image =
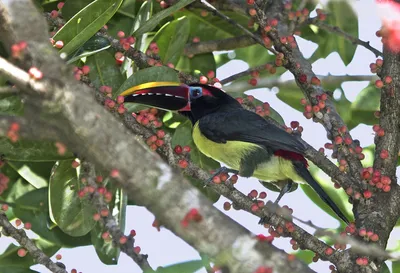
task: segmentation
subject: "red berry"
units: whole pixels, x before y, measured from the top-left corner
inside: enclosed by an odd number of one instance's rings
[[[247,4],[249,5],[253,5],[255,1],[256,0],[247,0]]]
[[[315,76],[311,78],[311,84],[319,86],[321,84],[320,80],[316,77]]]
[[[385,85],[384,84],[381,80],[376,80],[375,85],[376,87],[380,89],[381,88]]]
[[[375,242],[379,240],[379,236],[377,234],[373,234],[370,236],[370,240]]]
[[[176,145],[174,149],[174,152],[177,154],[181,154],[183,150],[181,146],[180,145]]]
[[[60,254],[58,254],[55,256],[56,260],[61,260],[62,259],[62,255]]]
[[[110,177],[115,178],[119,177],[119,171],[116,169],[112,169],[110,173]]]
[[[178,161],[178,165],[179,167],[184,169],[187,168],[188,164],[187,160],[183,159],[181,159]]]
[[[336,136],[335,139],[335,144],[338,145],[342,144],[343,142],[343,138],[340,136]]]
[[[329,247],[325,250],[325,254],[328,256],[332,255],[334,251],[332,248]]]
[[[393,80],[391,76],[386,76],[384,79],[385,83],[388,84],[392,83]]]
[[[270,21],[270,25],[273,26],[277,26],[278,24],[278,20],[274,18],[275,19],[271,19]]]
[[[258,13],[257,12],[255,9],[251,8],[250,10],[249,8],[249,12],[250,16],[254,16]]]
[[[377,134],[379,137],[383,137],[385,134],[384,128],[383,130],[382,128],[378,130]]]
[[[386,150],[382,150],[380,154],[380,157],[383,159],[387,159],[389,156],[389,152]]]
[[[224,210],[228,211],[229,210],[231,209],[231,203],[227,202],[224,202],[223,206]]]
[[[306,83],[307,81],[307,75],[303,74],[302,74],[298,77],[298,81],[301,83]]]
[[[248,83],[253,86],[256,86],[257,84],[257,79],[256,78],[253,78],[249,79]]]
[[[255,198],[259,195],[258,194],[257,190],[253,189],[249,194],[250,197]]]
[[[372,197],[372,192],[368,190],[366,190],[366,192],[365,190],[363,194],[364,198],[368,199]]]
[[[127,242],[128,238],[125,236],[121,236],[119,240],[119,243],[123,245],[124,244]]]
[[[265,192],[260,192],[259,195],[260,200],[261,199],[265,199],[267,197],[267,193]]]
[[[367,232],[366,229],[360,229],[359,232],[359,236],[363,237],[366,236]]]
[[[73,169],[74,168],[78,168],[76,167],[80,166],[80,163],[74,160],[71,165]]]
[[[376,65],[380,67],[383,65],[383,60],[381,59],[377,59],[376,61]]]
[[[64,5],[64,2],[59,2],[57,5],[57,7],[60,11]]]
[[[296,129],[298,126],[299,128],[299,122],[297,121],[292,121],[290,124],[291,128]]]
[[[200,76],[199,81],[201,84],[207,84],[208,82],[208,78],[204,76]]]
[[[118,38],[124,38],[125,37],[125,33],[122,31],[118,31],[117,34]]]
[[[43,78],[43,74],[39,69],[35,67],[31,67],[28,72],[31,77],[36,80],[39,80]]]
[[[18,248],[17,254],[19,257],[23,257],[26,256],[27,252],[24,248],[20,248],[19,250]]]

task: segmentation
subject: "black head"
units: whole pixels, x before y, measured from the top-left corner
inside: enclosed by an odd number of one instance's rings
[[[220,89],[212,86],[201,84],[191,84],[189,88],[189,95],[190,109],[192,117],[193,117],[192,122],[196,122],[198,120],[202,117],[215,112],[220,111],[227,111],[233,108],[241,108],[240,103],[235,99]]]

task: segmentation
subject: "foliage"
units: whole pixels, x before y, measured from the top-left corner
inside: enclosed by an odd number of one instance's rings
[[[197,37],[201,42],[242,36],[243,32],[223,20],[196,8],[183,8],[195,0],[182,0],[167,9],[161,9],[158,1],[122,0],[67,0],[61,12],[67,23],[54,34],[53,40],[63,40],[64,46],[60,51],[68,56],[70,64],[79,65],[84,64],[90,67],[89,78],[94,87],[111,86],[113,98],[130,87],[151,81],[179,82],[177,71],[167,67],[154,67],[138,70],[132,60],[126,60],[123,66],[116,65],[114,51],[107,40],[94,36],[104,25],[108,25],[108,33],[114,37],[121,29],[127,36],[132,35],[137,39],[134,48],[146,52],[151,42],[158,43],[160,61],[165,64],[172,64],[177,70],[198,76],[213,72],[232,60],[244,61],[251,68],[275,61],[275,57],[258,44],[217,54],[208,53],[192,56],[184,55],[185,46]],[[10,218],[32,223],[32,231],[39,236],[35,243],[48,255],[52,255],[61,248],[93,245],[101,261],[106,264],[117,264],[120,250],[102,239],[103,227],[91,218],[95,211],[88,200],[77,195],[86,186],[79,176],[79,169],[72,167],[76,156],[72,150],[61,154],[55,142],[20,139],[15,143],[5,137],[0,137],[0,152],[5,162],[0,171],[10,179],[9,186],[0,196],[0,203],[6,202],[12,205],[8,214]],[[375,123],[374,112],[379,109],[380,94],[372,84],[362,90],[353,103],[348,101],[339,83],[328,87],[331,91],[337,90],[342,95],[334,103],[350,130],[361,123],[371,125]],[[172,145],[191,146],[190,158],[195,164],[208,171],[218,168],[220,164],[200,153],[195,146],[191,137],[192,124],[178,115],[159,111],[157,118],[163,120],[163,129],[172,135]],[[347,66],[352,60],[357,46],[318,27],[307,25],[301,29],[302,38],[318,44],[318,48],[308,60],[313,61],[326,57],[336,51]],[[355,13],[348,2],[331,0],[325,5],[330,14],[327,23],[338,26],[358,38],[358,21]],[[28,268],[35,263],[30,257],[14,260],[18,247],[12,244],[0,256],[0,272],[35,272]],[[110,203],[111,211],[123,228],[127,203],[125,194],[109,182],[104,187],[115,196]],[[303,113],[305,107],[299,102],[303,95],[296,85],[282,85],[276,96],[285,104]],[[23,102],[20,97],[0,95],[0,115],[18,116],[23,114]],[[347,195],[334,189],[328,179],[313,169],[318,178],[339,206],[349,215]],[[193,272],[205,266],[203,261],[188,261],[160,268],[155,272]],[[231,93],[235,97],[246,97],[244,92],[253,88],[246,82],[253,77],[246,75],[235,80],[225,87],[232,90],[236,86],[247,86],[242,92]],[[215,203],[220,196],[208,188],[204,188],[200,180],[188,179]],[[243,26],[248,27],[249,16],[228,10],[227,15]],[[305,193],[328,214],[333,214],[320,199],[306,186],[302,187]],[[275,75],[262,68],[259,77],[263,79],[272,79],[280,76],[286,71],[279,67]],[[53,0],[45,1],[35,0],[46,12],[55,9],[59,1]],[[313,255],[309,252],[300,251],[295,254],[309,264]],[[271,117],[283,125],[285,121],[274,109],[270,108]],[[128,105],[128,111],[137,112],[148,107],[133,105]],[[7,86],[7,82],[0,78],[0,87]],[[393,269],[400,270],[399,263],[393,262]],[[262,106],[262,102],[255,99],[254,106]],[[5,56],[5,52],[0,43],[0,55]],[[258,30],[256,25],[251,30]]]

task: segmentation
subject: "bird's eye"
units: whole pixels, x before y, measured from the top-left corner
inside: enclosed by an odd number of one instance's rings
[[[191,98],[195,98],[194,99],[198,98],[202,96],[202,88],[200,87],[191,87],[190,90],[190,94]]]

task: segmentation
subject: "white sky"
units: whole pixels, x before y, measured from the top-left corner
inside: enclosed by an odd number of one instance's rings
[[[200,258],[197,252],[182,240],[176,237],[169,231],[163,228],[159,232],[151,226],[155,217],[144,208],[129,206],[127,212],[126,234],[132,229],[136,229],[136,244],[141,247],[142,253],[149,254],[149,262],[153,268]],[[134,273],[143,272],[125,254],[121,253],[118,266],[106,266],[99,261],[93,246],[70,249],[63,249],[58,252],[63,256],[61,262],[67,265],[67,269],[77,268],[78,272],[121,273],[129,272]],[[327,142],[324,130],[322,126],[305,119],[302,114],[287,106],[276,98],[275,94],[264,88],[249,92],[264,101],[268,101],[283,117],[287,124],[293,120],[298,120],[304,128],[303,138],[316,148],[322,147]],[[346,68],[336,53],[332,53],[328,58],[319,60],[312,65],[316,74],[324,75],[329,73],[335,75],[349,74],[358,75],[371,75],[368,65],[376,60],[375,56],[369,51],[359,46],[353,60]],[[304,220],[312,219],[315,224],[322,227],[333,228],[338,226],[338,221],[334,219],[325,213],[309,200],[300,189],[285,196],[279,204],[295,208],[294,215]],[[380,21],[377,16],[375,7],[372,0],[360,0],[353,2],[355,9],[359,15],[359,25],[360,39],[370,41],[372,46],[380,49],[381,45],[374,32],[380,28]],[[229,210],[226,214],[256,234],[262,233],[268,235],[267,231],[257,224],[258,218],[242,211]],[[233,61],[217,70],[217,77],[221,79],[248,68],[247,64],[239,61]],[[360,139],[362,145],[366,146],[374,142],[371,127],[361,125],[352,130],[353,137]],[[266,191],[255,179],[240,179],[237,188],[246,194],[253,189],[260,191]],[[367,83],[348,83],[342,84],[347,98],[352,101]],[[327,261],[311,264],[311,268],[321,273],[330,272]],[[299,45],[306,57],[311,55],[317,46],[300,41]],[[291,253],[291,247],[288,239],[281,238],[274,241],[275,245]],[[3,236],[0,240],[0,254],[12,240]],[[50,272],[42,266],[38,265],[31,268],[44,273]],[[223,211],[222,205],[226,200],[222,196],[215,206]],[[278,194],[267,191],[270,199],[274,200]],[[398,229],[393,233],[391,238],[400,237]],[[292,78],[290,73],[285,73],[282,77],[286,79]],[[389,247],[394,246],[395,240],[390,240]]]

